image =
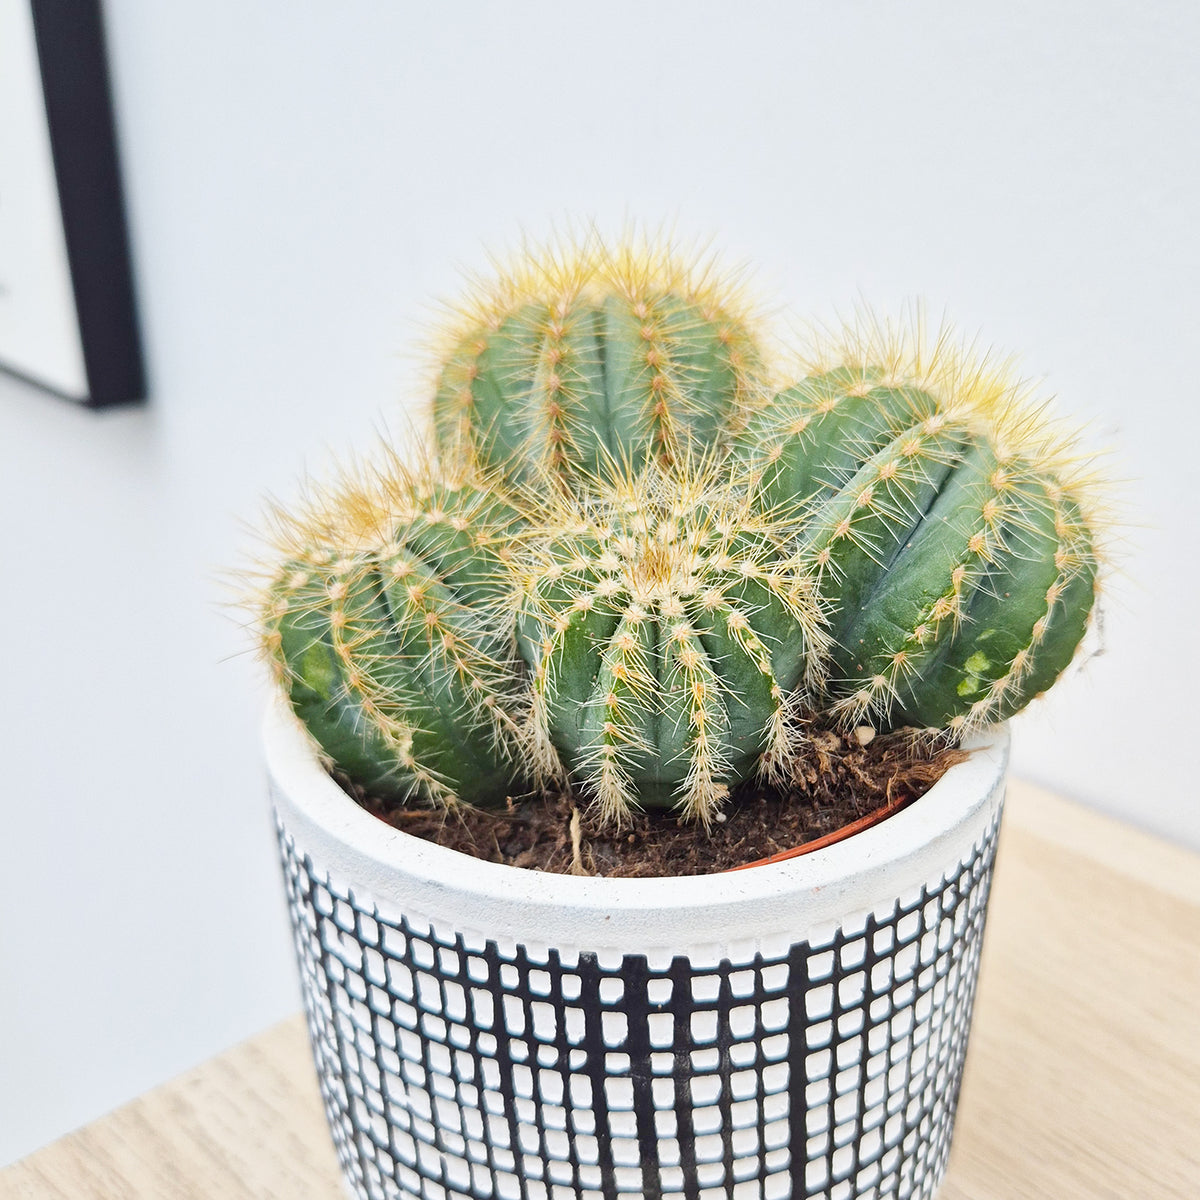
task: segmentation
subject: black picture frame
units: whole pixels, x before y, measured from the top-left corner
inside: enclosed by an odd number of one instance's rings
[[[0,368],[93,409],[145,400],[146,385],[120,173],[101,0],[29,0],[49,142],[86,382],[86,394],[69,394],[29,369],[0,358]]]

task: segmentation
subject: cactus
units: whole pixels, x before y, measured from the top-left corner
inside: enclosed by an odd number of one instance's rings
[[[646,246],[629,239],[611,248],[594,237],[581,244],[527,253],[493,283],[479,288],[451,324],[433,402],[433,424],[438,450],[447,462],[503,473],[512,482],[526,481],[548,472],[571,486],[610,473],[614,466],[635,471],[649,458],[665,463],[711,447],[734,425],[756,389],[760,355],[737,287],[710,262],[690,262],[670,249]]]
[[[815,572],[835,645],[825,702],[843,723],[946,729],[956,735],[1012,715],[1051,684],[1070,661],[1087,625],[1096,587],[1098,559],[1089,482],[1061,436],[1006,368],[951,345],[945,333],[930,350],[919,328],[907,332],[867,325],[849,331],[818,369],[759,409],[749,420],[737,450],[771,504],[802,499],[808,506],[801,551]]]
[[[620,824],[635,807],[670,808],[704,825],[715,819],[731,787],[753,775],[792,784],[801,726],[812,721],[965,732],[1012,715],[1051,684],[1071,659],[1091,617],[1100,559],[1096,496],[1085,463],[1008,368],[921,331],[859,324],[810,361],[800,381],[771,395],[746,304],[728,280],[665,249],[591,239],[576,247],[531,253],[465,304],[448,334],[431,409],[434,466],[409,470],[395,454],[362,483],[346,481],[281,524],[276,568],[258,602],[263,645],[282,688],[331,763],[377,796],[493,805],[531,781],[572,781],[593,800],[602,821]]]
[[[543,773],[570,772],[598,804],[602,819],[618,823],[636,806],[678,807],[685,818],[710,822],[733,784],[758,770],[783,775],[796,740],[788,719],[800,685],[814,683],[825,642],[810,580],[783,549],[794,526],[793,513],[762,508],[754,491],[739,486],[713,461],[665,467],[651,461],[636,475],[616,480],[582,502],[564,496],[524,542],[516,558],[520,585],[517,643],[532,672],[532,741],[536,764]]]
[[[504,500],[484,489],[412,476],[395,459],[366,487],[347,483],[310,505],[301,516],[282,522],[281,555],[285,562],[262,593],[260,623],[267,655],[295,711],[333,765],[371,793],[389,799],[416,795],[435,803],[496,804],[522,783],[522,769],[513,753],[518,727],[519,666],[513,656],[511,625],[494,616],[508,593],[503,559],[512,532],[522,519]]]

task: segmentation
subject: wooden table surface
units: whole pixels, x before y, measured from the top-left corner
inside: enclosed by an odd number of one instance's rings
[[[983,956],[982,976],[950,1168],[938,1200],[1200,1200],[1200,857],[1022,783],[1011,787]],[[294,1017],[0,1172],[0,1196],[7,1200],[250,1200],[344,1200],[300,1016]]]

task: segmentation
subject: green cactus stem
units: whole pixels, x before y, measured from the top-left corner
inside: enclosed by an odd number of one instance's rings
[[[1088,624],[1097,585],[1096,524],[1085,515],[1091,491],[1073,449],[1005,372],[949,348],[944,337],[933,354],[914,351],[914,339],[882,336],[877,328],[865,344],[842,344],[846,361],[821,369],[764,405],[750,418],[737,448],[770,503],[804,502],[808,508],[801,553],[816,575],[834,646],[824,703],[846,724],[947,729],[956,734],[1011,716],[1051,684],[1071,660]]]
[[[494,283],[470,296],[448,337],[433,401],[433,422],[438,450],[445,462],[501,473],[511,482],[525,482],[547,472],[574,486],[620,467],[636,471],[648,458],[665,463],[714,446],[736,422],[756,388],[760,356],[738,288],[708,263],[690,263],[667,249],[627,242],[611,248],[593,238],[583,245],[525,255]]]
[[[503,500],[477,488],[416,481],[401,472],[379,491],[346,489],[316,506],[289,528],[287,561],[264,592],[261,622],[266,652],[295,711],[332,764],[373,795],[396,800],[416,795],[432,803],[498,804],[522,783],[522,770],[515,756],[520,670],[512,645],[511,622],[503,620],[508,584],[504,563],[509,537],[521,519]]]
[[[735,488],[721,468],[663,467],[651,463],[635,477],[613,483],[581,504],[566,497],[519,553],[518,645],[533,673],[531,735],[536,763],[544,774],[566,769],[594,799],[604,820],[619,823],[635,806],[676,807],[687,818],[711,822],[731,786],[754,772],[783,773],[791,758],[795,736],[788,719],[798,686],[816,679],[825,637],[810,578],[783,551],[790,522],[759,507],[752,492]]]

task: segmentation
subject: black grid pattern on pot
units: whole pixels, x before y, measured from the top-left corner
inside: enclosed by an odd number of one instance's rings
[[[903,1200],[930,1197],[945,1168],[967,1041],[996,836],[996,826],[955,873],[882,911],[771,956],[701,964],[683,954],[661,960],[509,946],[439,930],[410,917],[391,921],[298,853],[282,827],[280,839],[315,1061],[339,1159],[361,1197],[432,1200],[623,1200],[675,1196],[696,1200],[800,1198]]]

